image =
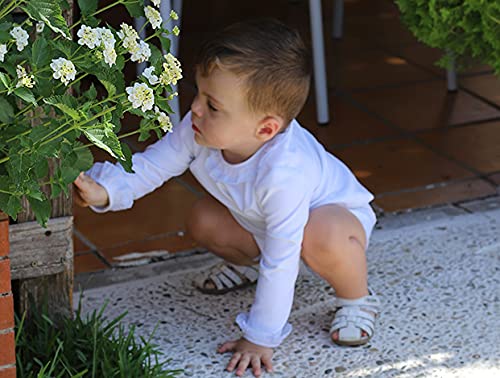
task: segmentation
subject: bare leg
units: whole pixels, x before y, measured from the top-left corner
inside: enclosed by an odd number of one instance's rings
[[[252,235],[241,227],[226,208],[220,203],[212,197],[207,195],[196,202],[192,209],[187,221],[187,230],[197,243],[207,248],[215,254],[225,260],[238,265],[255,265],[255,258],[259,257],[260,251]]]
[[[346,209],[337,205],[326,205],[313,210],[305,229],[303,242],[302,257],[309,267],[327,281],[335,290],[337,296],[346,299],[356,299],[368,295],[366,258],[365,254],[366,244],[366,238],[364,228],[356,217]],[[332,338],[338,341],[338,332],[333,332]],[[367,334],[363,332],[363,337]]]

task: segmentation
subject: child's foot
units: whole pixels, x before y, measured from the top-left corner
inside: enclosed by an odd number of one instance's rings
[[[374,332],[375,320],[379,310],[380,302],[374,293],[370,290],[368,295],[364,297],[356,299],[349,299],[337,298],[335,304],[336,310],[334,319],[330,330],[330,334],[333,342],[340,345],[355,346],[366,344],[371,338]]]
[[[193,285],[201,292],[207,294],[223,294],[228,292],[248,287],[256,283],[258,276],[258,265],[248,266],[238,266],[224,261],[213,266],[209,271],[207,276],[199,277],[193,281]]]

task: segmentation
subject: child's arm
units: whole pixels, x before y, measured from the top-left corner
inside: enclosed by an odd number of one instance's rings
[[[267,183],[258,183],[258,195],[260,206],[265,215],[266,229],[266,235],[261,253],[259,274],[254,302],[248,314],[239,314],[236,320],[243,332],[244,338],[258,345],[269,347],[276,347],[286,338],[291,331],[291,325],[287,322],[293,302],[295,282],[299,271],[301,248],[305,226],[309,216],[310,191],[307,187],[307,180],[302,180],[299,171],[288,175],[293,180],[286,180],[270,177],[266,178]]]
[[[151,145],[143,152],[134,154],[132,160],[134,173],[127,173],[120,164],[112,164],[108,162],[96,163],[86,174],[107,192],[107,203],[102,206],[96,205],[87,201],[94,211],[101,212],[111,210],[115,211],[130,208],[135,200],[154,190],[172,177],[180,175],[187,169],[199,147],[195,145],[193,131],[191,127],[191,115],[189,112],[171,134],[166,134],[162,139]],[[98,199],[99,204],[103,203],[102,191],[96,190],[102,194]],[[77,178],[74,185],[82,184]]]

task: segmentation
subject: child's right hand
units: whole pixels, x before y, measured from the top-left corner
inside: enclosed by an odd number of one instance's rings
[[[79,176],[75,179],[74,184],[75,185],[74,198],[75,202],[80,206],[85,207],[91,206],[100,207],[106,207],[109,203],[109,199],[108,194],[104,187],[97,183],[90,177],[81,172]]]

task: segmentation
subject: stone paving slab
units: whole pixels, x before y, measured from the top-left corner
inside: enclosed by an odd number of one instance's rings
[[[382,308],[374,338],[365,346],[353,348],[335,346],[329,341],[328,329],[333,316],[332,309],[334,293],[322,280],[303,267],[297,285],[296,298],[290,320],[295,330],[275,352],[274,361],[275,372],[266,376],[291,377],[500,377],[500,217],[500,208],[491,208],[477,213],[442,217],[414,224],[409,222],[399,227],[384,227],[374,232],[368,252],[370,286],[381,296]],[[171,367],[185,369],[183,376],[206,377],[229,377],[234,375],[223,370],[231,355],[219,355],[214,351],[220,342],[240,336],[234,320],[237,313],[248,308],[253,300],[254,288],[217,297],[199,294],[191,286],[192,279],[208,268],[207,262],[214,263],[214,258],[200,265],[200,257],[194,256],[192,266],[188,260],[156,275],[85,290],[82,300],[85,313],[99,308],[109,300],[105,315],[114,317],[126,311],[125,323],[138,325],[137,333],[146,337],[158,326],[153,339],[172,361]],[[79,299],[79,293],[75,293],[75,304]]]

